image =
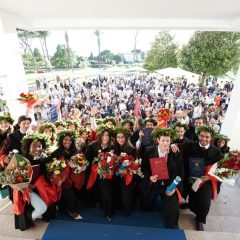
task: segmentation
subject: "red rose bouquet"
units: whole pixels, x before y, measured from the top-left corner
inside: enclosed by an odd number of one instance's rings
[[[112,178],[115,174],[117,170],[118,166],[118,159],[116,155],[111,152],[107,152],[105,153],[100,153],[98,157],[98,170],[97,172],[100,178],[103,179],[112,179]]]
[[[71,158],[69,162],[70,172],[70,177],[74,184],[77,189],[80,190],[83,184],[85,176],[85,171],[87,168],[89,164],[89,163],[86,159],[83,154],[76,154]]]
[[[37,102],[39,98],[39,96],[37,94],[28,92],[29,93],[22,93],[20,94],[20,98],[17,99],[23,104],[24,103],[26,103],[28,108],[34,107],[32,106],[35,105]]]
[[[119,163],[121,164],[119,169],[120,171],[118,172],[120,176],[124,177],[126,186],[130,184],[132,182],[133,176],[133,175],[137,175],[143,178],[144,176],[141,170],[141,159],[136,159],[132,156],[130,154],[130,156],[124,153],[121,153],[120,157],[119,155]]]
[[[234,185],[235,181],[236,180],[232,179],[233,176],[240,172],[240,152],[238,151],[233,151],[225,155],[224,158],[216,163],[212,165],[208,172],[209,175],[214,177],[219,181],[228,183],[232,185]]]

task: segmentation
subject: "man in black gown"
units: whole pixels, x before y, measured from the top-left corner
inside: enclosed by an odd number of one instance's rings
[[[190,210],[196,214],[196,227],[198,231],[204,231],[203,222],[205,225],[206,220],[211,204],[211,200],[215,194],[213,185],[216,184],[211,181],[206,171],[206,167],[209,167],[223,158],[223,154],[222,154],[220,149],[211,144],[214,134],[214,130],[210,127],[206,126],[198,127],[198,135],[199,141],[193,142],[188,143],[178,144],[178,146],[183,155],[184,163],[184,168],[185,170],[184,175],[185,180],[190,180],[183,186],[188,189],[184,189],[189,193],[189,206]],[[205,166],[205,175],[200,177],[204,184],[196,191],[193,191],[191,182],[190,169],[189,165],[192,158],[202,158]],[[171,148],[176,152],[176,145],[172,145]]]

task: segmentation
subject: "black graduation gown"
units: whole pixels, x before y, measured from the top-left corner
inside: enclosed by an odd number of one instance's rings
[[[98,177],[95,183],[91,189],[86,191],[85,198],[86,203],[91,205],[92,204],[96,205],[100,202],[99,194],[100,192],[101,202],[104,212],[104,216],[107,217],[111,218],[113,213],[113,197],[112,199],[113,191],[113,181],[111,180],[105,179],[101,179]],[[90,165],[87,172],[86,183],[87,184],[90,175],[92,162],[93,162],[94,158],[98,156],[99,150],[101,150],[101,152],[108,152],[112,150],[113,150],[113,145],[111,144],[106,148],[103,149],[98,141],[94,141],[89,144],[86,151],[85,156],[90,163]]]
[[[73,185],[73,184],[66,179],[62,184],[61,201],[60,200],[62,209],[66,209],[69,213],[73,213],[78,212],[79,206],[80,208],[80,203],[77,190]],[[57,149],[51,154],[50,159],[57,158],[57,159],[62,158],[69,160],[72,159],[70,158],[76,154],[77,154],[77,150],[71,151],[66,151],[62,148],[60,147]]]
[[[124,178],[115,177],[114,180],[114,201],[117,205],[117,207],[121,198],[121,200],[122,206],[124,214],[124,216],[130,216],[131,214],[134,200],[134,196],[136,195],[136,193],[137,175],[136,177],[134,174],[132,182],[127,186],[126,185],[124,179]],[[125,153],[132,156],[136,157],[136,151],[134,147],[129,146],[125,149],[121,149],[121,148],[118,144],[115,148],[114,153],[119,156],[121,153]]]
[[[155,184],[150,181],[151,172],[150,161],[151,158],[159,158],[158,150],[158,146],[156,145],[146,148],[145,152],[142,158],[142,169],[144,176],[141,182],[140,187],[142,193],[141,202],[141,206],[143,210],[148,210],[151,206],[156,198],[156,195],[160,194],[163,199],[163,212],[165,220],[165,226],[168,228],[174,228],[178,224],[179,212],[179,206],[178,197],[176,192],[170,197],[165,194],[166,189],[178,175],[183,179],[184,173],[182,158],[180,153],[173,153],[170,149],[167,159],[167,164],[169,176],[168,180],[161,181],[157,181]],[[177,186],[181,193],[182,190],[182,182]]]
[[[189,202],[190,208],[196,215],[198,221],[205,223],[207,215],[209,211],[212,197],[213,194],[211,181],[205,182],[203,186],[195,193],[191,188],[191,184],[189,184],[189,157],[200,157],[205,159],[205,166],[211,165],[217,162],[223,158],[223,156],[220,149],[212,145],[207,149],[201,148],[198,142],[193,142],[191,143],[186,143],[178,146],[182,150],[184,162],[185,177],[184,186],[184,192],[186,197],[189,193]]]
[[[7,154],[11,151],[15,149],[19,151],[20,155],[21,153],[21,142],[23,138],[25,135],[20,132],[20,130],[18,130],[12,133],[7,137],[7,141],[8,143],[5,149],[5,153]]]
[[[196,133],[196,128],[194,126],[190,125],[188,130],[186,131],[185,136],[186,137],[190,139],[192,141],[198,141],[198,137]]]

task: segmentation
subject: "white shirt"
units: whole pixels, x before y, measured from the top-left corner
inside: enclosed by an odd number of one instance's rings
[[[210,146],[210,144],[209,144],[205,146],[201,145],[199,141],[199,146],[201,147],[205,147],[203,148],[208,149]]]

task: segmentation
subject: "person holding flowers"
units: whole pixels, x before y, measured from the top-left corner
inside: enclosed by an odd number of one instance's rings
[[[57,138],[57,142],[58,148],[51,154],[50,159],[57,162],[61,160],[65,160],[64,161],[60,163],[62,168],[66,168],[69,161],[72,157],[78,153],[78,151],[75,144],[75,131],[66,130],[58,133]],[[78,192],[76,188],[74,186],[73,182],[69,176],[69,174],[65,174],[68,176],[65,176],[62,183],[62,187],[61,202],[63,207],[66,208],[70,216],[74,219],[80,219],[82,218],[78,212],[79,205]],[[55,175],[56,175],[60,174],[59,170],[56,170]],[[57,184],[61,184],[61,182]]]
[[[185,177],[184,186],[185,198],[189,193],[189,203],[188,205],[191,211],[195,213],[196,217],[195,219],[196,225],[196,229],[199,231],[204,231],[203,223],[205,225],[208,213],[210,209],[211,200],[215,198],[217,194],[217,186],[218,180],[211,177],[208,173],[209,170],[213,164],[221,160],[223,157],[221,150],[213,145],[212,144],[215,134],[214,130],[208,126],[202,126],[197,128],[197,133],[199,141],[174,145],[171,146],[172,150],[175,152],[180,150],[182,152],[184,161],[184,173]],[[196,190],[193,186],[193,182],[197,179],[192,176],[193,172],[189,167],[197,160],[199,165],[203,163],[203,172],[199,178],[200,185]]]
[[[106,125],[102,125],[97,128],[97,140],[90,143],[87,148],[85,155],[90,164],[91,172],[88,172],[88,178],[86,197],[86,201],[91,204],[92,203],[96,204],[98,207],[100,199],[99,196],[100,191],[102,207],[104,208],[104,212],[105,216],[108,220],[111,220],[113,209],[112,194],[112,190],[113,186],[112,183],[112,179],[105,179],[105,175],[100,178],[99,174],[99,158],[102,153],[103,160],[105,158],[104,154],[113,151],[113,144],[112,140],[113,128]]]
[[[158,143],[158,145],[147,147],[142,157],[142,170],[144,177],[140,183],[141,195],[141,205],[143,210],[149,210],[153,205],[159,193],[163,201],[163,212],[165,220],[165,228],[173,228],[178,225],[179,213],[179,203],[181,200],[182,184],[180,183],[177,187],[170,191],[166,191],[168,186],[172,183],[174,179],[178,176],[183,180],[183,165],[182,158],[180,153],[175,153],[171,150],[170,145],[173,140],[176,139],[177,135],[176,130],[171,128],[156,128],[153,133],[153,137],[155,138]],[[159,164],[161,164],[161,171],[157,171],[157,173],[153,173],[152,162]]]
[[[118,184],[117,185],[118,181],[115,181],[114,189],[116,189],[114,196],[119,197],[118,191],[119,192],[121,192],[121,200],[124,213],[126,217],[131,215],[131,210],[132,212],[134,194],[136,189],[137,180],[135,176],[133,178],[133,174],[128,173],[126,169],[130,165],[132,161],[135,161],[136,157],[136,153],[135,149],[132,145],[129,140],[130,135],[130,131],[129,130],[122,127],[119,127],[115,128],[115,136],[114,153],[118,156],[119,156],[120,163],[118,163],[122,165],[124,169],[119,168],[118,173],[121,177],[120,184],[119,188],[117,188]],[[130,183],[126,183],[125,179],[128,177],[132,178],[131,179]]]
[[[37,179],[42,175],[45,175],[46,171],[47,156],[44,151],[49,143],[49,139],[46,136],[39,134],[34,133],[24,137],[22,141],[22,153],[24,157],[28,159],[32,167],[36,166],[38,170],[35,172],[33,171],[32,179],[28,188],[30,193],[30,197],[29,202],[24,199],[25,195],[25,191],[20,191],[13,189],[13,199],[14,209],[18,209],[18,212],[15,211],[15,228],[17,229],[24,230],[33,225],[35,220],[39,218],[44,220],[44,213],[46,217],[49,213],[45,213],[49,210],[52,211],[51,207],[48,208],[47,204],[40,195],[37,188],[35,184]],[[21,210],[21,205],[24,207]],[[55,209],[55,215],[56,213],[56,207]],[[49,218],[45,220],[49,220],[50,216]]]

